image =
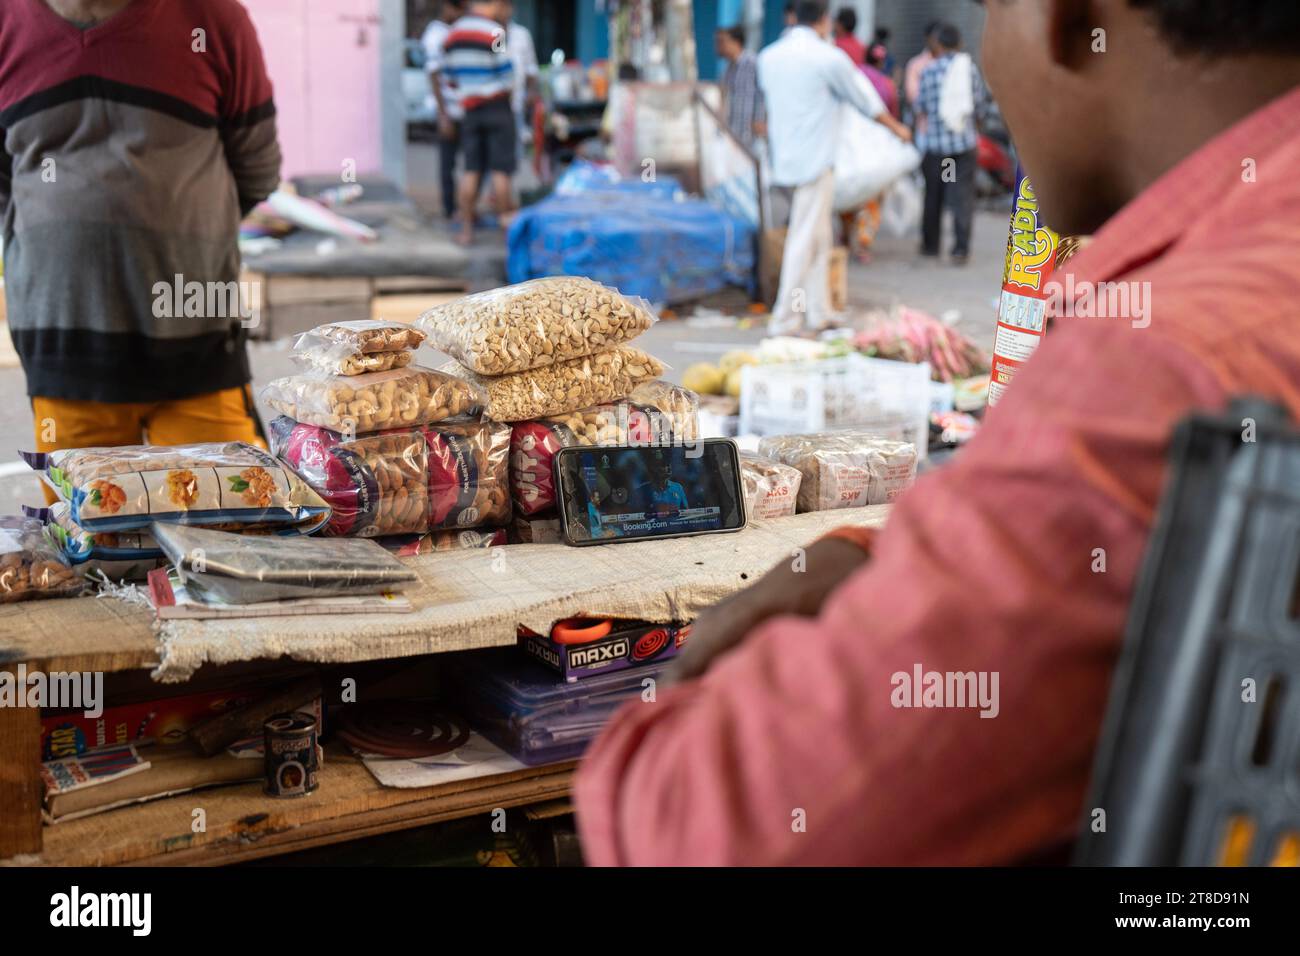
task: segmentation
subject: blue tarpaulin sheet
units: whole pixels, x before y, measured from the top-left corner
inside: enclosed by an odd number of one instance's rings
[[[752,226],[704,200],[686,196],[669,176],[647,184],[635,179],[614,180],[593,171],[592,167],[577,164],[561,178],[554,193],[520,212],[509,230],[507,268],[510,283],[554,275],[584,276],[658,304],[672,304],[711,294],[729,285],[751,286],[754,263],[754,231]]]

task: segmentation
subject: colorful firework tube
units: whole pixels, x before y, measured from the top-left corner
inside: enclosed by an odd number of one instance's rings
[[[1018,170],[1015,203],[1012,213],[992,361],[992,370],[987,403],[991,407],[1001,399],[1018,370],[1040,344],[1046,328],[1047,285],[1056,266],[1060,237],[1043,223],[1032,185],[1022,170]]]
[[[303,796],[314,791],[318,788],[319,759],[317,721],[313,716],[297,712],[278,714],[266,719],[264,730],[265,793],[277,797]]]

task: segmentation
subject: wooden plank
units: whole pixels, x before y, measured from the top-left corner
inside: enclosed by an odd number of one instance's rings
[[[368,303],[373,294],[372,281],[366,277],[312,277],[287,274],[268,274],[263,276],[263,304],[273,309],[284,306],[337,303]]]
[[[428,309],[454,301],[464,296],[464,291],[444,291],[406,294],[389,294],[377,295],[371,302],[371,318],[390,321],[413,322]]]
[[[374,294],[378,295],[420,292],[459,292],[462,296],[469,285],[466,279],[428,276],[378,276],[373,281]]]
[[[22,662],[46,670],[113,672],[155,667],[158,662],[157,640],[152,630],[152,610],[111,598],[84,597],[64,600],[42,600],[0,605],[0,666]]]
[[[39,775],[40,763],[40,709],[25,707],[0,707],[0,859],[21,854],[40,853],[42,846],[42,830],[40,813],[43,790]]]
[[[223,864],[488,812],[498,807],[520,806],[565,796],[571,781],[572,763],[525,769],[510,774],[419,789],[383,788],[356,757],[332,746],[321,769],[319,790],[304,797],[279,799],[264,795],[259,782],[185,794],[50,826],[45,831],[44,850],[38,862],[49,865]],[[206,831],[193,833],[194,810],[201,808],[206,816]]]

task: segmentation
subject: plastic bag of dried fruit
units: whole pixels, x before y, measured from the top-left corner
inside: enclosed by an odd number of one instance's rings
[[[322,325],[302,334],[295,342],[290,358],[305,368],[326,374],[351,376],[406,367],[411,363],[415,350],[425,340],[424,332],[403,323],[381,320],[354,320]]]
[[[279,412],[301,422],[348,434],[357,434],[393,428],[408,428],[472,413],[484,404],[484,391],[461,378],[442,372],[415,366],[350,376],[307,373],[275,379],[261,393],[264,400]]]
[[[0,516],[0,603],[11,603],[33,599],[74,596],[83,590],[84,582],[61,556],[58,546],[46,536],[43,525],[38,519],[22,516]]]
[[[512,513],[507,481],[510,428],[505,424],[482,421],[445,421],[411,429],[390,430],[353,437],[281,417],[270,423],[271,449],[286,462],[330,504],[333,513],[323,534],[367,536],[418,534],[439,529],[461,529],[506,524]]]
[[[525,514],[535,514],[552,506],[556,500],[552,477],[554,455],[561,448],[573,445],[624,445],[633,446],[668,445],[674,442],[693,441],[698,437],[698,397],[688,390],[659,380],[637,387],[627,400],[596,406],[565,414],[513,424],[510,459],[510,485],[516,507]]]
[[[659,377],[666,368],[658,360],[635,348],[620,346],[611,350],[526,371],[496,376],[481,376],[455,362],[449,363],[442,370],[465,379],[484,390],[487,400],[486,415],[494,421],[514,422],[562,414],[624,398],[639,386]]]
[[[827,510],[890,503],[914,482],[918,455],[913,444],[884,439],[870,433],[845,431],[817,434],[774,436],[761,439],[758,448],[759,456],[771,458],[798,469],[803,476],[798,495],[798,512]]]
[[[775,460],[743,451],[740,455],[742,481],[747,514],[750,519],[769,519],[796,514],[797,497],[803,476],[798,469]]]
[[[19,453],[68,506],[72,521],[89,532],[145,530],[155,520],[201,525],[239,526],[254,525],[310,534],[327,521],[330,508],[306,483],[265,450],[244,442],[217,442],[175,446],[116,446]]]
[[[415,324],[427,334],[430,345],[452,356],[463,366],[481,375],[499,375],[524,371],[608,350],[646,331],[656,320],[645,300],[629,298],[590,279],[578,277],[542,278],[472,295],[426,311]]]

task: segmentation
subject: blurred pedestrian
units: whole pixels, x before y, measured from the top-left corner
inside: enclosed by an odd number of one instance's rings
[[[456,165],[460,139],[460,124],[463,114],[456,91],[451,87],[444,69],[444,44],[454,21],[463,14],[463,5],[455,0],[441,0],[435,16],[426,27],[421,39],[425,55],[425,68],[430,78],[434,117],[437,130],[440,192],[445,217],[450,220],[454,219],[456,206]],[[441,87],[441,98],[432,90],[436,84]]]
[[[924,29],[924,49],[907,62],[904,72],[903,94],[908,110],[911,114],[914,132],[920,134],[925,118],[917,114],[917,105],[920,95],[921,75],[935,60],[938,52],[937,35],[941,21],[931,21]]]
[[[511,178],[516,168],[516,127],[510,100],[514,89],[513,73],[500,0],[471,0],[465,13],[454,22],[443,44],[444,55],[434,80],[444,74],[457,95],[464,114],[461,123],[461,145],[464,167],[459,186],[458,211],[463,227],[455,239],[464,246],[473,243],[478,190],[483,177],[489,175],[496,213],[503,227],[508,226],[513,209]],[[434,82],[433,87],[441,116],[448,116],[440,82]]]
[[[766,113],[763,96],[758,84],[756,55],[745,48],[745,35],[742,27],[737,25],[718,29],[715,38],[716,52],[728,65],[721,84],[723,98],[722,114],[730,130],[737,140],[748,148],[752,148],[754,140],[766,136]]]
[[[908,140],[911,132],[892,117],[847,57],[826,42],[830,31],[830,17],[824,0],[800,0],[796,5],[797,25],[758,55],[759,85],[766,99],[774,185],[794,188],[777,298],[769,328],[772,335],[816,330],[831,320],[828,291],[830,255],[833,241],[833,164],[836,151],[840,105],[846,103]]]
[[[857,13],[853,8],[843,7],[836,14],[833,28],[834,42],[836,46],[847,54],[856,66],[860,66],[865,63],[865,48],[861,42],[854,34],[857,27]]]
[[[922,74],[917,113],[925,119],[925,129],[918,135],[917,144],[923,155],[922,170],[926,184],[921,255],[930,257],[939,256],[943,212],[946,205],[952,208],[955,235],[951,256],[954,265],[963,265],[968,261],[973,220],[976,169],[977,123],[988,112],[989,96],[980,72],[969,55],[961,51],[961,34],[955,26],[943,23],[936,35],[938,57]]]
[[[531,103],[535,102],[538,92],[539,67],[533,36],[528,28],[514,19],[515,5],[513,0],[500,0],[502,21],[506,28],[506,43],[511,62],[513,82],[511,98],[511,106],[516,122],[517,142],[516,155],[522,161],[524,143],[528,141],[532,118]]]
[[[896,66],[895,60],[888,47],[891,34],[889,29],[885,27],[878,27],[875,31],[870,46],[880,46],[884,51],[882,70],[888,75],[893,77]]]

